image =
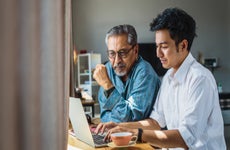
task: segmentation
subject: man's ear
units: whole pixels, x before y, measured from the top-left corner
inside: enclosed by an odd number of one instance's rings
[[[138,59],[139,47],[139,45],[137,43],[134,47],[135,52],[136,56],[136,61]]]
[[[137,43],[135,47],[134,47],[137,54],[139,51],[139,45]]]
[[[188,41],[185,39],[181,41],[180,46],[180,50],[182,51],[187,50],[188,46]]]

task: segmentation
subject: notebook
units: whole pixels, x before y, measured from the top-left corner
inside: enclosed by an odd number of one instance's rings
[[[82,141],[87,144],[93,147],[102,147],[107,146],[107,143],[103,141],[103,136],[99,135],[94,135],[96,134],[91,133],[87,120],[85,114],[81,101],[79,98],[70,97],[69,100],[69,115],[76,138],[77,138],[81,141]],[[93,137],[96,137],[97,139],[97,141],[95,141]]]

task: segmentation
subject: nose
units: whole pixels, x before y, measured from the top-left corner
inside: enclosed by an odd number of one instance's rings
[[[114,59],[115,64],[118,64],[121,60],[121,58],[118,54],[117,52],[116,55]]]
[[[164,55],[163,54],[160,48],[158,46],[156,49],[157,57],[160,58]]]

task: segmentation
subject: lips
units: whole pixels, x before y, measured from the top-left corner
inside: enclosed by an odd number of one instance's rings
[[[165,59],[160,59],[161,63],[164,64],[165,64],[167,60]]]
[[[126,67],[124,66],[118,66],[114,68],[116,69],[114,70],[121,71]]]
[[[124,64],[116,64],[118,65],[114,65],[114,69],[121,69],[125,68],[126,65]]]

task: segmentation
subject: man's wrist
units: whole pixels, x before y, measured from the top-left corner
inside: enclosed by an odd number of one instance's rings
[[[138,142],[142,142],[142,138],[143,130],[142,128],[138,128],[138,132],[137,139]]]
[[[114,86],[109,89],[104,91],[105,96],[108,98],[115,88]]]
[[[106,82],[108,83],[104,84],[103,88],[107,91],[108,90],[114,87],[114,85],[110,82]]]

